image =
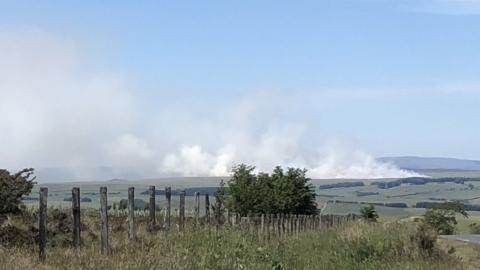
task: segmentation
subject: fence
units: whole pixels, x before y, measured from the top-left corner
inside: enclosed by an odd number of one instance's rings
[[[213,225],[217,229],[222,226],[239,229],[258,234],[259,240],[268,240],[274,237],[284,237],[290,235],[297,235],[302,232],[317,231],[350,220],[354,220],[358,217],[352,214],[346,215],[304,215],[282,214],[264,214],[242,217],[238,214],[227,211],[220,216],[211,216],[211,209],[209,195],[204,194],[205,205],[204,216],[200,216],[200,194],[195,192],[194,212],[190,218],[193,228]],[[135,211],[135,190],[133,186],[128,189],[128,200],[126,212],[120,212],[127,215],[127,233],[129,241],[134,241],[136,233],[136,218],[141,212],[143,216],[148,216],[147,230],[153,234],[157,229],[156,211],[156,197],[155,186],[149,186],[149,204],[148,213]],[[109,214],[107,192],[107,187],[100,187],[100,228],[101,254],[109,254],[108,234],[109,230],[108,218]],[[41,261],[45,260],[47,213],[48,188],[40,188],[39,205],[39,257]],[[77,186],[72,191],[72,210],[73,225],[72,247],[81,248],[81,225],[80,190]],[[171,187],[165,187],[165,194],[166,206],[164,210],[163,230],[168,233],[172,227],[171,194]],[[188,220],[185,209],[185,190],[180,193],[177,222],[176,226],[180,232],[184,231]],[[118,215],[119,211],[114,212]]]

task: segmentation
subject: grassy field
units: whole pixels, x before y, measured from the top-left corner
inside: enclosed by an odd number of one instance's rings
[[[387,217],[389,218],[394,217],[398,219],[404,218],[412,216],[422,215],[424,213],[424,209],[408,208],[399,208],[380,206],[374,206],[380,217]],[[363,204],[332,203],[328,203],[324,210],[324,214],[339,214],[358,213],[362,207],[367,206]]]
[[[27,236],[25,246],[8,246],[0,247],[0,269],[10,270],[37,269],[43,270],[56,269],[279,269],[394,269],[450,269],[467,269],[465,264],[456,256],[448,254],[445,250],[435,247],[426,249],[422,244],[426,239],[434,240],[431,235],[420,233],[416,223],[367,223],[359,221],[349,223],[316,232],[304,232],[297,236],[275,237],[268,241],[261,241],[256,233],[251,233],[243,230],[228,228],[221,228],[217,230],[212,227],[194,229],[190,227],[183,234],[175,230],[168,234],[159,231],[154,234],[147,233],[145,229],[146,221],[139,218],[137,239],[133,243],[127,240],[125,229],[126,225],[123,218],[111,217],[110,241],[111,253],[107,256],[102,256],[99,249],[98,220],[93,215],[81,217],[84,224],[83,235],[83,247],[79,250],[71,249],[68,240],[72,235],[65,223],[69,218],[52,219],[49,224],[49,232],[58,232],[49,238],[46,261],[42,264],[38,261],[36,247],[31,245],[32,239]],[[13,218],[8,221],[28,230],[27,222],[35,222],[33,217],[27,218],[23,217],[17,220]],[[51,213],[52,218],[60,215]],[[22,237],[18,232],[15,236]]]

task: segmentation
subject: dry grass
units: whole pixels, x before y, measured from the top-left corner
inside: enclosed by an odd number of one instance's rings
[[[145,222],[139,219],[138,236],[136,242],[130,242],[126,239],[125,222],[123,218],[111,219],[110,241],[111,251],[108,256],[101,256],[95,219],[84,217],[85,227],[83,235],[83,247],[79,251],[68,248],[68,242],[58,234],[47,249],[47,258],[45,263],[40,263],[37,258],[37,251],[34,246],[0,248],[0,269],[10,270],[37,269],[227,269],[381,269],[466,269],[461,260],[436,249],[427,253],[418,246],[419,236],[414,225],[402,223],[382,224],[351,223],[318,232],[308,232],[295,236],[290,236],[279,239],[275,238],[267,242],[260,241],[256,234],[226,228],[217,230],[206,228],[189,229],[182,234],[174,230],[169,234],[159,231],[154,234],[145,232]]]

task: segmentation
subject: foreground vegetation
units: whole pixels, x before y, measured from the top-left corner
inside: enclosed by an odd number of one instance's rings
[[[82,211],[81,227],[83,244],[81,250],[72,249],[72,223],[70,209],[49,209],[46,230],[47,239],[46,260],[41,263],[38,258],[38,209],[27,209],[21,203],[20,198],[29,193],[33,185],[30,170],[20,174],[2,174],[2,184],[14,192],[2,194],[9,206],[0,209],[0,269],[228,269],[466,269],[465,265],[453,255],[454,249],[445,250],[437,247],[436,234],[454,231],[457,213],[467,216],[462,204],[449,203],[430,209],[420,222],[377,222],[378,215],[373,204],[361,209],[363,221],[352,221],[318,231],[301,232],[297,235],[261,235],[250,227],[231,226],[222,218],[226,209],[246,215],[260,213],[316,213],[315,194],[304,170],[292,169],[285,171],[277,167],[272,174],[253,174],[253,167],[241,166],[236,168],[227,188],[223,186],[216,192],[212,210],[214,226],[194,224],[192,217],[182,233],[175,226],[168,233],[158,226],[147,233],[147,218],[142,216],[136,217],[137,237],[132,241],[127,239],[126,216],[116,214],[109,217],[109,252],[107,256],[100,254],[100,241],[98,211],[86,207]]]
[[[23,243],[17,242],[4,243],[0,249],[0,269],[187,269],[414,269],[464,269],[460,261],[435,246],[435,234],[413,223],[375,223],[358,221],[323,230],[319,232],[305,232],[297,236],[275,237],[267,241],[261,241],[256,233],[227,227],[217,230],[213,227],[189,227],[183,234],[174,229],[168,234],[162,231],[151,234],[146,232],[146,220],[139,219],[137,239],[133,242],[127,241],[126,225],[122,217],[111,217],[110,242],[111,250],[108,256],[101,256],[96,214],[82,217],[83,229],[82,235],[83,245],[80,251],[70,248],[69,219],[59,214],[50,213],[49,240],[46,260],[43,264],[39,262],[35,242],[27,237]],[[13,225],[26,222],[17,217],[6,222]]]

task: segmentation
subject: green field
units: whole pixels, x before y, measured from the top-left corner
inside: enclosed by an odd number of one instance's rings
[[[366,186],[325,189],[316,189],[318,206],[328,213],[336,214],[357,213],[363,204],[337,202],[339,201],[371,203],[406,203],[410,208],[398,208],[377,206],[378,213],[382,216],[403,218],[410,216],[421,215],[425,210],[412,208],[417,202],[427,201],[432,202],[440,202],[446,200],[461,200],[470,204],[480,204],[480,181],[467,181],[463,184],[449,183],[430,183],[423,185],[403,185],[388,189],[382,189],[370,184],[375,181],[390,181],[396,179],[370,179],[366,180],[356,179],[313,179],[312,184],[316,187],[323,184],[357,181],[363,181]],[[81,206],[99,208],[99,188],[107,185],[109,205],[127,198],[127,189],[132,186],[136,189],[136,197],[148,201],[148,195],[142,195],[141,192],[146,191],[150,185],[155,185],[158,190],[163,190],[166,185],[178,190],[185,188],[202,187],[213,187],[218,186],[221,180],[228,181],[228,177],[181,177],[177,178],[170,178],[148,179],[135,181],[117,180],[98,182],[74,182],[37,184],[29,197],[38,197],[38,190],[40,186],[49,188],[49,206],[70,207],[70,202],[63,200],[71,197],[71,188],[80,186],[81,192],[81,197],[87,197],[92,199],[92,203],[83,203]],[[432,173],[432,176],[439,177],[463,176],[468,177],[478,176],[478,172],[454,172],[445,171],[441,173],[437,172]],[[192,196],[186,196],[186,203],[187,212],[192,212],[194,199]],[[164,196],[157,196],[156,202],[160,209],[164,207],[165,200]],[[178,207],[178,196],[172,196],[172,205],[174,209]],[[24,202],[34,208],[38,202],[33,200]],[[202,196],[202,208],[204,201]],[[370,192],[371,195],[364,196]]]
[[[63,207],[70,207],[72,203],[63,200],[71,197],[71,191],[73,187],[79,187],[81,191],[81,197],[87,197],[93,200],[91,203],[81,203],[85,207],[99,207],[99,190],[101,186],[106,186],[108,190],[108,202],[111,204],[127,198],[128,187],[135,187],[135,197],[148,202],[149,196],[140,194],[148,189],[150,185],[155,185],[157,190],[162,190],[167,186],[173,189],[180,189],[192,187],[207,187],[218,186],[221,180],[226,178],[209,177],[201,178],[195,178],[184,177],[180,178],[149,179],[136,181],[118,180],[89,182],[88,181],[78,182],[52,183],[36,184],[29,197],[38,198],[38,191],[40,187],[49,187],[49,195],[48,202],[50,206]],[[187,211],[193,211],[194,198],[188,195],[186,198]],[[159,207],[164,208],[165,196],[157,196],[156,202]],[[172,196],[172,208],[178,207],[179,201],[178,196]],[[38,201],[24,201],[28,205],[36,205]],[[203,198],[201,201],[203,206]]]

